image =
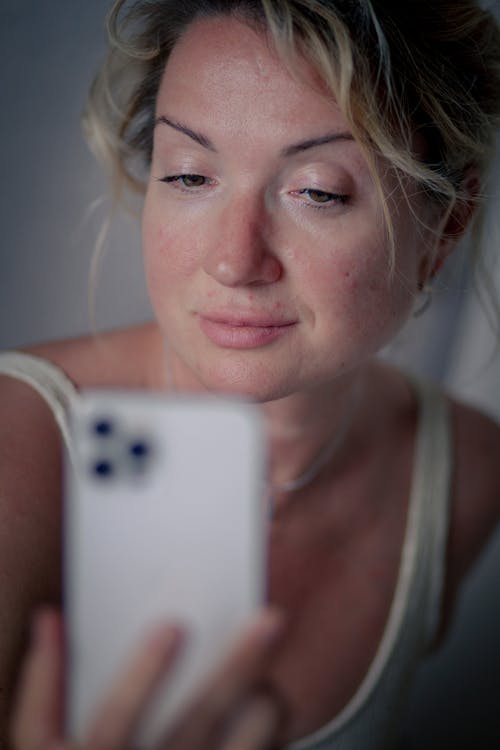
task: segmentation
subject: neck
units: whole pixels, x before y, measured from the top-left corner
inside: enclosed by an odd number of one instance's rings
[[[264,404],[264,411],[267,422],[270,447],[270,465],[269,469],[270,483],[276,495],[288,492],[294,489],[295,480],[299,479],[298,490],[301,486],[300,477],[306,479],[309,469],[312,473],[311,481],[322,473],[322,469],[333,462],[343,451],[354,426],[354,422],[358,412],[363,376],[362,371],[357,371],[310,391],[298,393],[276,401]],[[304,486],[310,482],[305,480]]]

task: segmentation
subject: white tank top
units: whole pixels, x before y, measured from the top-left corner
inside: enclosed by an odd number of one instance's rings
[[[383,635],[374,658],[358,689],[339,714],[317,731],[288,746],[288,750],[387,750],[395,739],[409,685],[416,667],[432,640],[439,622],[449,515],[449,500],[452,463],[450,418],[445,397],[430,383],[410,378],[418,398],[419,416],[410,500],[397,584]],[[0,374],[9,375],[27,383],[37,391],[51,409],[70,452],[72,448],[67,416],[71,403],[79,397],[78,390],[61,369],[43,359],[19,352],[0,352]]]

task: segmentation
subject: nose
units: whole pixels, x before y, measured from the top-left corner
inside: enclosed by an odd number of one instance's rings
[[[269,217],[264,207],[256,205],[250,206],[248,200],[230,200],[217,214],[210,226],[210,237],[206,236],[207,244],[203,265],[205,272],[223,285],[231,287],[250,285],[262,285],[274,283],[280,279],[282,274],[282,264],[273,252],[270,241]]]

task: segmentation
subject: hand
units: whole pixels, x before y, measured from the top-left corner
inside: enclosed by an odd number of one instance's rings
[[[135,729],[156,685],[172,667],[182,645],[182,633],[174,626],[165,626],[147,639],[132,659],[108,696],[87,733],[85,742],[78,747],[63,737],[63,676],[64,672],[61,619],[55,611],[48,610],[40,613],[35,622],[34,633],[24,666],[12,727],[12,742],[15,750],[128,750],[131,746]],[[157,750],[259,750],[272,746],[282,714],[276,699],[262,688],[262,678],[269,658],[282,633],[282,620],[277,612],[269,609],[261,612],[248,628],[214,677],[203,687],[189,708]]]

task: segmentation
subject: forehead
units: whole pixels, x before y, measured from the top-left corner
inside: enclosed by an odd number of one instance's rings
[[[250,127],[255,124],[272,122],[277,131],[296,131],[329,127],[350,130],[331,93],[327,93],[318,76],[305,60],[300,67],[300,77],[279,57],[264,33],[230,16],[194,20],[174,47],[166,67],[158,93],[157,112],[161,115],[174,109],[177,116],[194,115],[202,117],[208,124],[228,126],[229,119],[235,128]]]

